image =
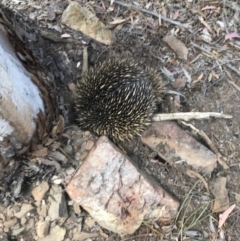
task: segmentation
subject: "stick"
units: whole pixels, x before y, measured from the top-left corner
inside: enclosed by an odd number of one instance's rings
[[[88,71],[88,54],[87,47],[84,47],[83,52],[83,61],[82,72],[82,76],[83,76],[87,75]]]
[[[172,20],[168,18],[154,12],[141,8],[137,6],[131,5],[133,4],[129,4],[119,1],[114,1],[113,3],[117,4],[124,7],[131,9],[133,9],[149,14],[154,16],[158,18],[160,18],[164,21],[181,27],[187,29],[190,33],[194,33],[193,32],[191,28],[191,25],[189,24],[183,24],[177,21]]]
[[[152,119],[153,121],[157,121],[174,120],[179,120],[179,119],[183,120],[188,121],[192,119],[207,119],[211,117],[220,118],[231,119],[232,117],[231,115],[223,114],[224,113],[210,112],[203,112],[205,113],[199,112],[186,112],[184,113],[177,113],[159,114],[155,114]]]

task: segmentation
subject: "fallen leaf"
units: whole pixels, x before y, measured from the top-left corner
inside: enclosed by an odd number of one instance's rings
[[[56,126],[53,127],[52,132],[53,135],[62,134],[64,130],[65,121],[62,115],[59,115],[59,120]]]
[[[208,77],[208,82],[211,82],[212,78],[212,73],[210,73]]]
[[[221,214],[219,216],[219,226],[217,227],[221,228],[225,222],[229,215],[233,210],[236,206],[236,204],[231,205],[227,210],[226,210]]]
[[[215,212],[220,212],[226,210],[229,206],[229,202],[228,191],[226,188],[226,184],[227,180],[226,177],[219,177],[211,181],[210,189],[215,198],[214,204],[212,209],[214,213]]]
[[[106,233],[105,234],[101,228],[100,226],[99,229],[100,235],[106,239],[110,238],[109,237]]]
[[[163,67],[166,72],[168,75],[173,77],[174,74],[164,67]]]
[[[214,6],[207,6],[203,8],[202,7],[201,11],[206,10],[214,10],[218,8]]]
[[[219,79],[219,75],[214,72],[216,71],[212,70],[211,72],[212,76],[216,78],[218,80]]]
[[[32,152],[32,155],[38,157],[45,157],[48,153],[48,149],[45,147],[39,150],[35,150],[37,151]]]
[[[127,19],[123,19],[117,18],[118,19],[113,19],[115,20],[109,23],[110,24],[119,24],[125,21]]]
[[[179,17],[179,13],[180,13],[178,9],[174,14],[172,18],[174,20],[175,20]]]
[[[69,90],[73,93],[74,96],[76,96],[76,84],[72,83],[69,83],[68,86]]]
[[[197,79],[193,80],[192,84],[195,84],[202,80],[203,74],[202,72]]]
[[[114,8],[110,6],[109,7],[107,10],[107,12],[111,12],[114,11]]]
[[[184,43],[180,40],[178,39],[173,35],[167,35],[163,38],[163,42],[164,40],[170,47],[175,53],[176,51],[176,53],[180,59],[187,60],[188,52],[188,50]]]
[[[103,1],[101,0],[102,7],[105,11],[106,9],[106,7]]]
[[[184,87],[186,84],[186,80],[182,78],[177,78],[173,84],[172,84],[174,88],[177,88],[175,89],[182,87]]]
[[[214,56],[219,57],[221,55],[215,50],[212,51],[212,52]]]
[[[161,67],[161,72],[170,80],[173,82],[175,81],[175,80],[172,73],[164,67],[162,69]]]
[[[207,24],[204,20],[202,16],[200,16],[198,17],[201,23],[207,28],[209,32],[213,33],[213,31],[209,24]]]
[[[229,33],[231,34],[227,34],[225,37],[225,41],[229,39],[236,38],[240,38],[240,35],[237,33]]]

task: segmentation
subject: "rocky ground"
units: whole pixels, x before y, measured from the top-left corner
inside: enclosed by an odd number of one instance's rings
[[[67,27],[61,23],[61,17],[69,2],[62,0],[46,0],[33,2],[22,0],[9,1],[1,0],[2,4],[19,12],[24,19],[28,19],[28,23],[41,28],[39,34],[42,40],[37,47],[31,46],[34,56],[38,56],[38,61],[45,67],[44,71],[56,80],[53,85],[59,94],[56,99],[58,109],[56,113],[57,117],[50,134],[29,153],[11,160],[8,166],[8,175],[2,180],[0,192],[1,200],[0,224],[1,240],[42,240],[46,241],[93,240],[237,240],[240,235],[238,218],[240,188],[239,184],[240,134],[240,82],[239,34],[240,4],[236,1],[176,1],[170,0],[164,3],[157,1],[78,1],[80,5],[88,8],[114,35],[113,43],[105,45]],[[192,120],[188,122],[207,135],[211,142],[211,147],[207,141],[188,126],[181,124],[181,128],[191,134],[202,144],[221,156],[230,168],[226,170],[223,165],[218,164],[211,175],[205,176],[195,172],[190,175],[181,168],[177,169],[159,157],[158,153],[137,140],[129,144],[128,155],[137,163],[138,167],[144,170],[156,180],[181,203],[180,211],[175,221],[165,227],[156,221],[142,223],[141,227],[132,235],[122,237],[99,226],[91,216],[68,197],[65,188],[98,138],[87,132],[82,132],[77,126],[73,106],[73,92],[74,88],[71,84],[81,77],[81,71],[84,46],[88,46],[89,60],[90,67],[105,59],[118,58],[128,58],[161,71],[168,91],[159,109],[162,112],[221,112],[232,115],[233,119],[224,119]],[[236,204],[228,219],[221,224],[218,212],[213,212],[222,204],[229,206]],[[54,50],[62,54],[60,59],[54,56]]]

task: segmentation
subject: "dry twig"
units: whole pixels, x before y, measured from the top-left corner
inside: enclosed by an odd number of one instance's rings
[[[172,20],[159,14],[155,12],[144,9],[137,6],[119,1],[114,1],[114,3],[127,8],[131,9],[135,9],[135,10],[143,12],[151,15],[163,20],[164,21],[178,26],[186,29],[191,33],[193,33],[192,29],[190,24],[186,23],[186,24],[181,23],[177,21]]]
[[[186,174],[190,176],[190,177],[195,176],[199,178],[201,180],[205,187],[208,193],[210,194],[210,191],[207,183],[203,177],[202,175],[201,175],[195,171],[188,169],[186,172]]]
[[[192,119],[204,119],[212,117],[218,118],[222,118],[231,119],[232,117],[231,115],[223,114],[224,113],[210,112],[185,112],[183,113],[175,113],[159,114],[155,114],[153,117],[153,121],[159,121],[172,120],[176,120],[180,119],[183,120],[188,121]]]
[[[191,42],[191,45],[195,47],[200,50],[209,55],[209,57],[214,57],[213,54],[206,49],[200,46],[193,42]]]

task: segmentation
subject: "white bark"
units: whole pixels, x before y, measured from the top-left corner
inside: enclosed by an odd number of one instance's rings
[[[23,144],[28,142],[36,131],[36,125],[34,120],[41,109],[44,113],[44,107],[40,92],[36,85],[31,81],[31,75],[23,66],[17,57],[13,48],[9,42],[4,28],[0,23],[0,142],[5,138],[14,138],[18,142]]]

